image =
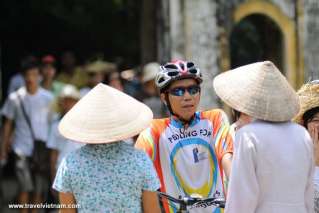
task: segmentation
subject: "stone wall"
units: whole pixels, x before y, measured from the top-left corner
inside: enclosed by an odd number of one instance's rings
[[[319,58],[319,0],[304,0],[304,21],[305,25],[304,32],[304,46],[305,68],[305,81],[316,79],[319,79],[319,64],[318,66]]]
[[[219,48],[217,39],[218,35],[218,29],[216,21],[216,10],[217,6],[214,1],[208,0],[203,0],[199,1],[193,0],[188,0],[186,6],[187,15],[186,22],[186,26],[188,30],[187,39],[186,56],[197,64],[202,71],[204,80],[202,84],[202,92],[201,103],[200,105],[202,109],[208,109],[219,106],[213,87],[213,77],[220,73],[219,67],[217,61]]]
[[[171,46],[171,58],[175,59],[179,58],[193,61],[202,71],[204,79],[202,86],[202,92],[200,108],[203,109],[209,109],[218,106],[217,96],[214,93],[212,81],[214,76],[220,72],[217,63],[218,43],[217,38],[218,34],[218,30],[216,22],[216,2],[209,0],[203,0],[199,1],[195,0],[178,0],[174,1],[170,1],[170,24]]]
[[[169,27],[165,41],[159,46],[159,50],[164,50],[166,58],[169,54],[170,59],[180,58],[194,61],[199,67],[203,73],[204,79],[201,103],[201,108],[204,109],[221,106],[219,101],[214,92],[212,83],[214,76],[222,72],[229,62],[228,39],[233,27],[233,14],[235,10],[240,4],[252,0],[161,0],[161,2],[166,2],[168,15],[164,16]],[[311,79],[319,78],[318,64],[319,58],[319,0],[263,0],[266,2],[271,2],[276,6],[293,22],[295,22],[297,36],[297,57],[296,64],[297,70],[305,70],[305,79],[313,78]],[[303,79],[303,75],[296,74],[296,78]],[[159,57],[160,61],[164,57]]]
[[[294,3],[297,1],[291,0],[271,0],[270,2],[274,3],[275,5],[281,9],[281,11],[291,19],[294,19],[295,17],[295,8],[296,4]]]

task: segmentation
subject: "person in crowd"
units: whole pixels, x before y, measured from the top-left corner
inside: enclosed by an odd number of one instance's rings
[[[57,76],[56,80],[57,80],[66,84],[71,84],[75,86],[79,89],[83,87],[87,84],[87,76],[86,74],[80,66],[77,66],[77,61],[74,53],[73,52],[68,50],[63,53],[61,57],[61,68],[59,73]]]
[[[49,162],[36,162],[31,160],[35,151],[35,147],[45,146],[45,144],[38,144],[47,141],[49,125],[48,117],[50,105],[53,99],[53,95],[46,90],[39,87],[40,70],[37,62],[33,60],[25,61],[21,69],[25,83],[25,87],[22,87],[15,92],[11,93],[4,104],[1,112],[4,118],[1,153],[0,158],[2,161],[6,159],[10,148],[12,149],[15,155],[15,170],[20,189],[18,200],[20,204],[29,203],[39,203],[43,202],[43,196],[47,193],[48,187],[48,179],[39,169],[39,163],[40,163],[45,167],[49,167]],[[21,209],[21,212],[27,212],[29,209]],[[13,140],[11,141],[11,134],[13,131]]]
[[[156,169],[161,182],[161,186],[160,191],[164,192],[174,197],[185,196],[190,196],[194,193],[205,198],[212,197],[216,195],[225,196],[224,177],[229,177],[233,147],[232,137],[229,133],[229,123],[226,115],[221,109],[214,109],[207,111],[196,111],[200,100],[202,76],[200,71],[194,63],[181,60],[176,60],[161,66],[155,80],[156,85],[160,91],[161,100],[165,103],[171,114],[170,118],[158,119],[154,119],[149,128],[142,132],[139,136],[136,143],[136,147],[145,151],[151,158]],[[220,210],[213,206],[206,207],[192,208],[189,212],[219,212]],[[163,207],[166,213],[173,212],[174,208],[167,202],[163,202]]]
[[[48,138],[47,147],[50,151],[50,185],[52,184],[56,174],[57,169],[61,162],[67,154],[83,146],[83,144],[64,138],[58,131],[58,125],[61,119],[77,102],[81,97],[79,92],[75,86],[66,84],[63,88],[60,94],[55,99],[52,105],[52,110],[53,110],[52,114],[54,115],[50,126],[49,136]],[[51,188],[49,196],[49,201],[53,203],[58,203],[58,193]]]
[[[9,82],[8,91],[7,93],[8,95],[22,87],[25,86],[25,82],[23,76],[21,72],[19,72],[12,76]],[[27,55],[21,59],[20,67],[24,66],[24,64],[31,60],[37,60],[37,58],[35,56],[31,55]]]
[[[154,118],[161,118],[167,115],[165,108],[165,106],[161,101],[159,97],[158,91],[155,83],[155,79],[157,72],[159,72],[160,65],[159,64],[155,62],[151,62],[151,63],[146,64],[143,69],[142,75],[143,93],[143,103],[150,107],[153,112],[154,116]]]
[[[101,83],[95,87],[74,106],[62,119],[59,125],[59,130],[62,135],[68,139],[80,142],[87,144],[86,145],[68,155],[62,162],[58,170],[53,186],[58,191],[61,204],[75,204],[79,205],[78,209],[61,209],[61,212],[112,212],[116,213],[125,212],[135,212],[156,213],[160,212],[156,190],[161,187],[155,171],[151,162],[147,155],[122,141],[124,139],[129,138],[137,134],[148,126],[152,118],[152,112],[147,106],[131,97],[115,89]]]
[[[214,80],[214,88],[218,96],[228,105],[239,112],[245,113],[256,120],[244,126],[237,131],[235,139],[236,143],[229,184],[228,194],[225,211],[227,213],[267,213],[271,212],[292,213],[308,213],[313,212],[313,170],[314,170],[312,141],[307,131],[299,125],[290,121],[299,112],[299,103],[298,96],[285,78],[274,64],[269,61],[264,61],[242,66],[219,75]]]
[[[80,93],[82,97],[86,94],[94,87],[98,84],[103,82],[105,78],[106,73],[111,72],[116,69],[115,65],[111,63],[98,59],[99,60],[94,61],[90,63],[85,67],[85,71],[87,72],[88,78],[87,86],[82,88],[81,87]]]
[[[113,71],[108,72],[105,77],[105,83],[110,86],[114,88],[118,89],[118,90],[123,92],[124,90],[123,83],[120,75],[118,71],[117,70],[113,70]]]
[[[57,111],[58,117],[52,121],[48,140],[47,147],[51,149],[50,158],[51,177],[55,178],[56,171],[62,160],[67,154],[77,149],[83,145],[82,143],[78,143],[67,139],[62,136],[58,131],[58,125],[61,119],[77,102],[81,97],[80,93],[75,86],[71,85],[65,85],[60,93],[54,102],[55,108],[56,113]]]
[[[59,94],[64,86],[64,84],[63,83],[56,80],[55,79],[56,73],[56,69],[55,65],[56,61],[53,55],[46,55],[42,57],[41,64],[41,73],[42,77],[41,84],[42,88],[43,88],[51,92],[52,92],[55,97]]]
[[[297,94],[299,95],[300,105],[301,105],[300,110],[298,114],[294,119],[294,121],[305,127],[308,131],[312,139],[314,147],[314,159],[315,163],[314,184],[315,194],[314,201],[315,213],[319,213],[319,83],[318,79],[313,81],[305,84],[298,90]]]
[[[133,97],[140,101],[144,100],[143,99],[143,90],[141,80],[140,74],[141,76],[140,66],[138,66],[133,68],[124,70],[120,72],[120,76],[122,80],[122,83],[125,93],[128,94]]]

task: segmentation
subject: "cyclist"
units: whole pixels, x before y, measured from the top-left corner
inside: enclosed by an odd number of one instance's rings
[[[197,194],[205,198],[210,197],[217,193],[223,196],[225,194],[224,183],[224,177],[229,175],[230,171],[233,148],[233,144],[232,139],[229,133],[229,125],[228,120],[224,112],[219,109],[215,109],[201,112],[197,110],[200,99],[202,76],[200,71],[194,63],[180,60],[177,60],[161,66],[155,80],[156,85],[160,91],[160,95],[161,99],[167,107],[171,114],[170,118],[158,119],[154,119],[149,128],[142,132],[139,136],[136,143],[136,147],[145,151],[151,158],[155,167],[161,182],[161,186],[160,191],[168,194],[174,197],[183,196],[189,196],[193,194]],[[189,212],[217,212],[222,211],[213,207],[193,209]],[[165,212],[173,212],[172,203],[163,202]]]

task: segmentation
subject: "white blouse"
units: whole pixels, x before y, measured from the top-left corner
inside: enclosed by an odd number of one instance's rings
[[[257,120],[241,128],[236,134],[235,141],[235,150],[230,178],[229,188],[225,212],[228,213],[305,213],[314,212],[313,202],[314,203],[313,179],[314,167],[312,141],[307,131],[299,125],[290,122],[278,123],[274,123]]]

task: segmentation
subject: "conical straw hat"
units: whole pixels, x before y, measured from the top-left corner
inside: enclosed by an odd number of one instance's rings
[[[97,60],[93,62],[92,62],[87,65],[86,64],[85,70],[89,73],[106,73],[110,72],[114,70],[116,70],[116,65],[112,63],[101,60]]]
[[[129,138],[134,136],[141,132],[143,129],[147,128],[151,121],[153,116],[152,111],[147,106],[131,97],[111,87],[110,87],[101,83],[95,87],[76,104],[62,119],[59,125],[59,132],[65,137],[72,140],[85,143],[92,143],[96,144],[101,143],[109,143]]]
[[[247,114],[255,118],[275,122],[281,122],[290,120],[299,112],[299,102],[298,97],[293,88],[289,84],[286,79],[272,62],[268,61],[263,62],[259,62],[239,67],[219,75],[214,80],[214,87],[217,95],[226,103],[236,110]]]
[[[51,108],[53,112],[62,113],[61,100],[61,99],[66,98],[71,98],[75,100],[79,100],[81,97],[80,93],[76,87],[70,84],[66,84],[62,89],[60,93],[58,95],[53,102],[51,106]]]
[[[155,62],[151,62],[151,63],[146,64],[143,69],[143,76],[142,81],[143,83],[147,82],[151,80],[154,80],[157,74],[158,73],[160,68],[160,64],[159,64]]]
[[[303,125],[303,118],[302,118],[305,112],[314,108],[319,107],[319,83],[318,81],[314,81],[303,85],[298,91],[297,94],[299,95],[300,105],[300,110],[296,117],[293,120],[298,123],[302,125]]]

